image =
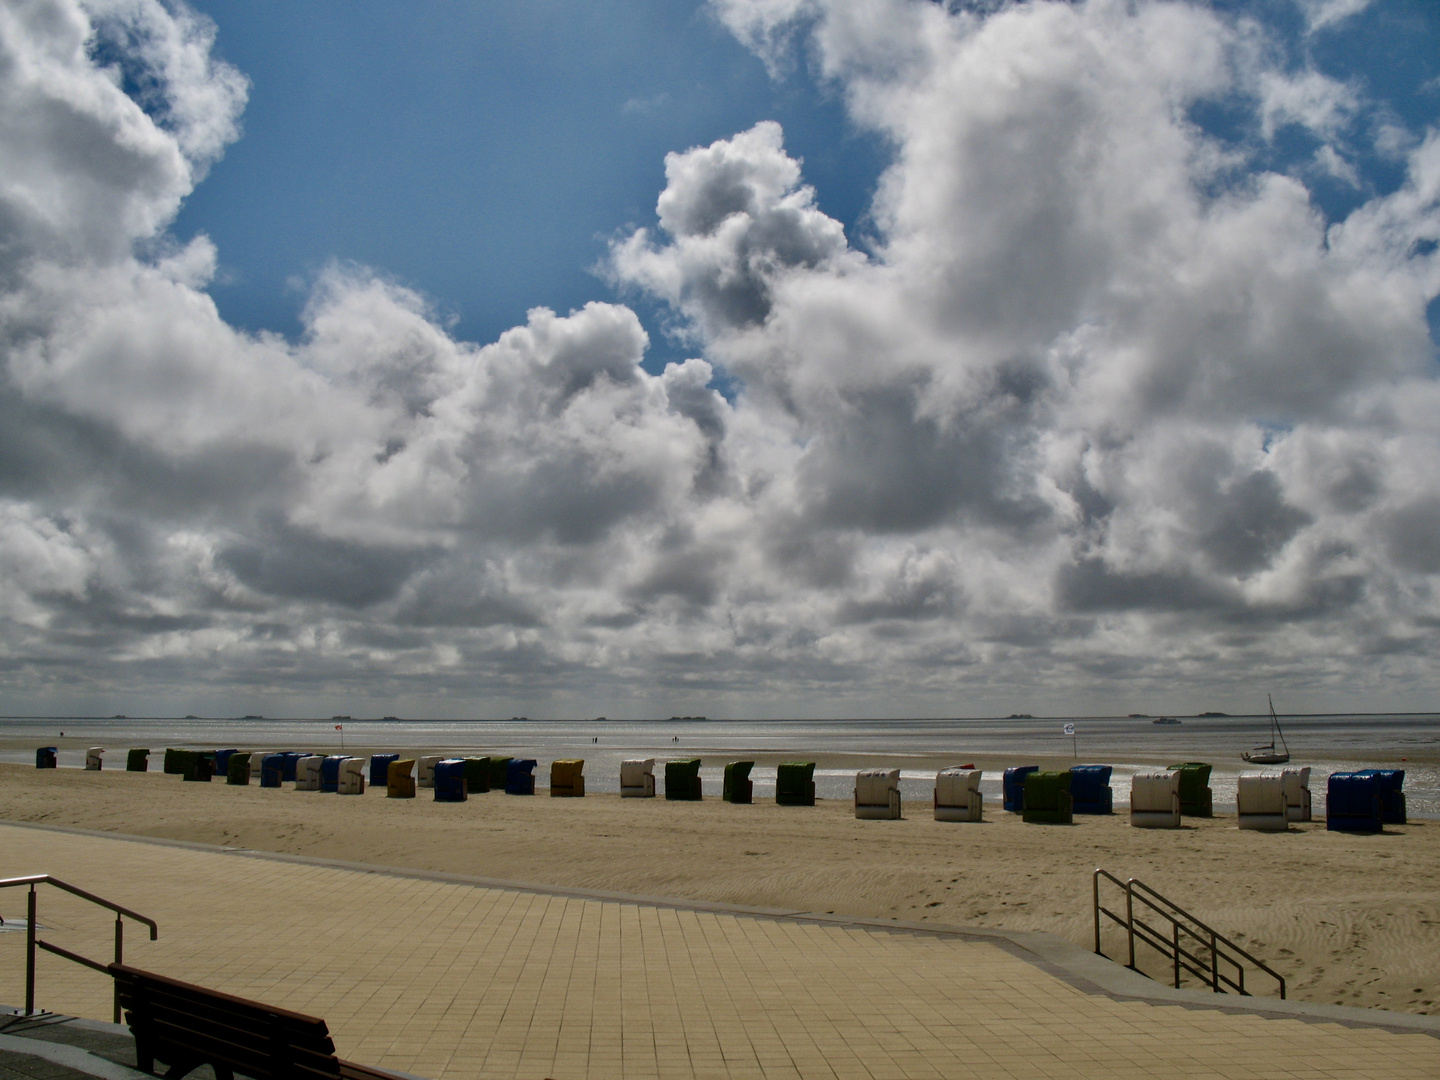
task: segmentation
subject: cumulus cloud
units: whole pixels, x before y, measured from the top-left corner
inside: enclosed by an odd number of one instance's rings
[[[316,280],[295,340],[228,327],[206,293],[218,254],[204,236],[181,246],[165,230],[206,168],[238,134],[246,79],[212,57],[213,25],[159,0],[35,0],[0,12],[0,619],[0,675],[16,701],[143,691],[172,702],[249,687],[320,710],[357,697],[453,714],[938,712],[1128,706],[1139,693],[1173,708],[1217,687],[1287,680],[1305,705],[1412,703],[1434,678],[1394,641],[1437,625],[1436,460],[1440,396],[1425,309],[1440,292],[1440,133],[1404,133],[1405,181],[1331,222],[1297,175],[1266,171],[1257,147],[1289,124],[1309,132],[1331,174],[1344,174],[1347,132],[1369,107],[1361,90],[1257,48],[1256,21],[1177,1],[939,5],[913,0],[714,0],[715,14],[778,72],[807,69],[842,92],[850,117],[894,150],[869,212],[875,235],[862,251],[830,215],[773,121],[667,156],[655,225],[615,240],[605,270],[614,286],[658,299],[697,357],[647,373],[648,334],[629,307],[599,301],[564,315],[541,308],[488,345],[457,341],[423,296],[366,267],[334,264]],[[1206,132],[1195,111],[1213,101],[1245,116],[1239,139]],[[1316,30],[1359,8],[1333,0],[1306,8]]]

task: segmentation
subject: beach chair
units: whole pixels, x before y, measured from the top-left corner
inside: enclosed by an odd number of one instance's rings
[[[1312,801],[1309,787],[1310,767],[1302,767],[1281,769],[1284,787],[1287,817],[1290,822],[1308,822],[1312,820]]]
[[[1380,779],[1382,810],[1382,823],[1387,824],[1407,824],[1406,800],[1403,791],[1405,771],[1393,769],[1368,769],[1359,771],[1364,775],[1373,775]]]
[[[388,798],[416,798],[416,787],[412,772],[416,765],[416,760],[398,758],[387,766],[386,794]]]
[[[560,759],[552,762],[550,776],[550,797],[583,797],[585,792],[583,771],[584,759]]]
[[[433,788],[433,771],[435,764],[445,759],[447,755],[425,755],[417,757],[417,770],[416,774],[417,788]]]
[[[1238,827],[1243,830],[1275,832],[1288,830],[1289,820],[1286,811],[1283,776],[1276,774],[1246,774],[1239,777],[1237,783],[1237,803]]]
[[[1023,813],[1023,798],[1025,777],[1040,770],[1038,766],[1019,766],[1006,769],[1002,777],[1002,806],[1006,812]]]
[[[664,796],[667,801],[700,801],[702,797],[702,786],[699,774],[702,759],[696,758],[671,760],[665,763],[665,789]]]
[[[1073,802],[1070,790],[1071,773],[1067,772],[1035,771],[1025,777],[1023,796],[1022,820],[1027,823],[1054,824],[1073,824]]]
[[[229,756],[226,773],[226,779],[227,785],[240,786],[248,786],[251,776],[251,765],[252,755],[248,753],[236,753]]]
[[[312,756],[306,753],[291,751],[286,751],[281,753],[282,781],[294,783],[297,779],[298,763],[302,757]]]
[[[338,793],[339,771],[342,762],[348,760],[347,755],[327,755],[322,760],[321,766],[320,789],[322,793]]]
[[[977,822],[983,819],[983,798],[980,788],[982,770],[951,767],[937,772],[933,798],[935,820],[950,822]]]
[[[754,765],[754,761],[736,761],[725,764],[722,791],[722,801],[738,804],[751,804],[753,797],[753,782],[749,777]]]
[[[506,783],[504,789],[507,795],[534,795],[535,789],[535,782],[534,771],[538,763],[533,759],[510,759],[507,769]]]
[[[188,782],[211,782],[214,774],[214,753],[196,752],[188,752],[185,768],[181,779]]]
[[[167,747],[164,753],[162,769],[165,774],[183,775],[187,766],[190,752],[176,748]]]
[[[490,759],[485,757],[463,759],[466,763],[465,774],[468,794],[485,793],[490,792]]]
[[[1078,814],[1104,815],[1113,813],[1113,792],[1110,784],[1113,768],[1108,765],[1079,765],[1071,767],[1070,792],[1073,804],[1073,813]]]
[[[372,754],[369,760],[369,783],[371,787],[385,787],[388,782],[388,768],[391,762],[399,760],[399,755],[392,753],[384,753],[380,754]]]
[[[868,820],[894,820],[902,817],[899,769],[871,769],[857,772],[854,793],[856,818]]]
[[[364,759],[350,756],[342,761],[339,768],[337,784],[337,793],[343,795],[364,795],[366,786],[365,763]]]
[[[103,767],[103,763],[104,747],[89,747],[86,752],[85,762],[84,771],[101,771]]]
[[[1179,828],[1181,824],[1180,781],[1178,773],[1171,771],[1135,773],[1131,778],[1130,819],[1131,826],[1145,828]]]
[[[296,763],[296,770],[295,791],[319,791],[321,787],[321,768],[324,761],[324,757],[317,755],[307,755],[299,759]]]
[[[1213,794],[1208,784],[1212,768],[1208,763],[1191,762],[1171,765],[1169,769],[1180,774],[1180,789],[1181,811],[1183,816],[1209,818],[1213,816]]]
[[[261,759],[259,787],[264,788],[280,788],[284,779],[286,759],[284,754],[280,753],[265,754]]]
[[[148,772],[148,758],[149,752],[148,748],[131,748],[127,754],[126,770],[130,772]]]
[[[657,792],[653,772],[655,763],[654,759],[631,759],[622,761],[620,772],[620,793],[622,798],[653,798]]]
[[[815,762],[782,762],[777,767],[776,798],[777,805],[801,806],[814,806],[816,786],[813,779]]]
[[[435,763],[432,772],[432,786],[434,793],[434,802],[466,802],[468,795],[465,779],[465,764],[463,759],[455,758],[445,758]]]
[[[214,771],[215,775],[228,776],[228,768],[229,762],[233,755],[237,754],[239,751],[233,747],[214,751]]]
[[[1327,781],[1327,804],[1326,823],[1327,831],[1336,831],[1362,833],[1378,833],[1383,831],[1383,791],[1380,777],[1368,772],[1332,773]]]
[[[56,769],[58,759],[58,749],[54,746],[37,748],[36,753],[36,769]]]
[[[509,768],[512,758],[491,756],[489,760],[490,764],[489,787],[491,791],[504,791],[508,780]]]

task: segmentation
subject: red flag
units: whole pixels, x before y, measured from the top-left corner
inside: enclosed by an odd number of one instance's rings
[[[343,725],[339,724],[335,724],[335,729],[338,731],[343,730]]]

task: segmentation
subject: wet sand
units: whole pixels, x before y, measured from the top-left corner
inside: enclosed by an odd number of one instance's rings
[[[1326,832],[1323,822],[1297,825],[1284,835],[1238,831],[1233,815],[1187,822],[1179,832],[1131,829],[1125,815],[1077,818],[1075,826],[1029,826],[988,800],[984,823],[938,823],[927,805],[907,804],[904,821],[856,821],[849,802],[823,800],[814,808],[665,801],[592,794],[581,800],[483,794],[461,804],[436,804],[424,788],[416,800],[390,800],[378,789],[357,797],[181,781],[177,776],[0,765],[0,818],[358,862],[597,890],[944,924],[1047,931],[1093,946],[1091,883],[1095,867],[1142,880],[1247,948],[1286,977],[1294,999],[1432,1013],[1440,995],[1440,822],[1417,822],[1371,837]],[[1122,936],[1106,932],[1106,952],[1123,958]],[[882,763],[838,758],[821,763],[832,769]],[[45,867],[7,865],[4,874],[44,872]],[[995,770],[1007,762],[976,760]],[[906,758],[907,770],[929,763]]]

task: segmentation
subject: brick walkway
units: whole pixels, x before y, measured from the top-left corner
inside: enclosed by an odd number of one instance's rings
[[[858,1080],[926,1078],[1323,1077],[1440,1078],[1440,1041],[1428,1035],[1120,1000],[1083,991],[996,945],[953,937],[462,884],[259,857],[0,826],[0,877],[47,872],[156,918],[162,934],[153,944],[136,927],[126,931],[128,963],[326,1018],[342,1057],[442,1080],[477,1078],[763,1078]],[[42,890],[40,917],[47,939],[98,959],[110,950],[114,925],[107,914],[53,890]],[[36,998],[44,1008],[109,1020],[108,980],[42,953]],[[13,1005],[23,996],[23,936],[0,933],[0,999]],[[23,916],[23,890],[0,892],[0,916]]]

